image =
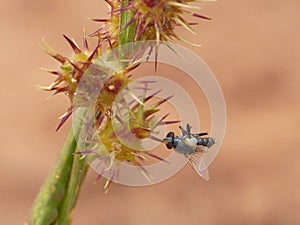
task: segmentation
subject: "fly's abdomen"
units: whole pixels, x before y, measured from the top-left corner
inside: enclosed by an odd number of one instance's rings
[[[215,144],[215,140],[212,138],[199,138],[198,141],[197,145],[201,145],[209,148],[213,145]]]

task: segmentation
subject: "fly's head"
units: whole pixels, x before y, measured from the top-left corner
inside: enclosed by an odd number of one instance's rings
[[[163,139],[163,143],[165,143],[167,148],[170,149],[175,148],[176,146],[175,141],[175,137],[174,132],[169,132],[165,138]]]

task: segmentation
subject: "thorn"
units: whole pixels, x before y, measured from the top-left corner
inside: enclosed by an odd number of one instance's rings
[[[76,42],[72,39],[71,39],[64,34],[63,35],[63,36],[71,46],[72,48],[75,53],[76,54],[80,54],[81,52],[81,51]]]
[[[172,121],[163,121],[158,125],[168,125],[181,122],[181,120],[176,120]]]
[[[106,166],[103,166],[99,174],[98,175],[98,176],[95,183],[97,183],[103,175],[103,174],[105,167]],[[101,165],[103,164],[101,164],[97,166],[97,168]]]
[[[144,99],[144,102],[146,102],[154,97],[163,90],[160,90],[162,89],[159,90],[148,96]]]
[[[130,66],[125,69],[126,73],[130,72],[135,69],[139,66],[140,66],[141,63],[136,63]]]
[[[184,19],[180,17],[176,17],[175,19],[174,17],[175,22],[182,26],[188,31],[192,33],[193,35],[197,36],[197,34],[194,30],[194,29],[189,26]]]
[[[104,29],[104,27],[101,27],[99,28],[95,31],[92,33],[88,34],[88,36],[93,37],[98,36],[100,32],[100,31]]]
[[[98,51],[98,49],[100,46],[99,42],[96,47],[89,57],[88,57],[87,61],[91,61],[97,53]]]
[[[112,183],[111,180],[107,180],[105,184],[104,189],[105,190],[104,193],[107,194],[109,192],[111,184]]]
[[[168,113],[165,115],[156,122],[155,127],[155,128],[160,125],[162,125],[164,119],[166,119],[169,115],[169,113]]]
[[[99,117],[98,119],[97,117],[96,123],[96,127],[99,128],[103,121],[105,117],[105,116],[101,114]]]
[[[53,84],[51,84],[51,85],[47,87],[38,85],[35,86],[40,90],[49,91],[51,91],[53,87]]]
[[[191,15],[202,19],[211,20],[211,18],[206,16],[201,15],[197,13],[192,13]]]
[[[67,58],[57,53],[52,49],[48,46],[44,38],[43,40],[42,38],[43,44],[40,44],[41,49],[49,55],[58,61],[63,64],[68,60]]]
[[[105,23],[111,21],[110,19],[104,19],[90,18],[88,17],[87,19],[91,20],[91,21]]]
[[[138,34],[137,32],[137,35],[136,40],[139,41],[140,37],[141,39],[142,33],[143,35],[148,26],[151,21],[152,20],[146,20],[146,22],[143,26],[141,30],[140,30]]]
[[[146,152],[144,153],[154,158],[167,163],[170,164],[172,164],[170,162],[158,156],[148,152]]]
[[[144,87],[134,86],[133,89],[137,90],[141,90],[148,91],[152,90],[152,89]]]
[[[163,141],[161,139],[156,137],[152,135],[151,134],[149,138],[153,140],[161,143]]]
[[[184,8],[190,9],[194,9],[198,10],[202,8],[201,7],[192,5],[189,5],[177,2],[170,1],[169,3],[168,1],[168,4],[174,6]]]
[[[162,91],[160,90],[159,90],[155,92],[149,96],[146,97],[143,101],[143,106],[144,104],[145,103],[154,97],[160,92]],[[135,111],[140,105],[140,103],[138,103],[132,107],[132,111]]]
[[[68,109],[68,111],[62,116],[60,121],[56,129],[56,133],[66,121],[71,115],[72,113],[72,109],[70,109],[72,108]]]
[[[84,151],[75,152],[72,154],[88,154],[95,153],[96,150],[92,149]]]
[[[132,18],[131,20],[127,22],[121,30],[120,32],[124,31],[124,30],[134,22],[135,22],[138,17],[138,13],[136,13]]]
[[[175,95],[172,95],[168,97],[161,100],[152,106],[154,108],[155,108],[167,101],[173,97]]]
[[[146,157],[143,156],[137,153],[132,152],[132,154],[142,161],[144,162],[147,161]]]
[[[113,46],[110,39],[108,38],[107,40],[110,48],[112,51],[113,47]]]
[[[84,36],[83,39],[84,49],[85,51],[89,51],[89,45],[88,47],[87,37],[85,29],[83,29]]]
[[[138,39],[141,35],[140,31],[141,29],[142,20],[140,19],[138,19],[137,28],[134,40],[137,41],[138,41]]]
[[[142,81],[144,80],[140,81],[136,81],[139,83],[146,84],[155,83],[158,81],[152,80],[148,80]]]
[[[97,184],[101,178],[103,176],[100,174],[99,173],[96,179],[95,184]]]
[[[125,91],[134,99],[139,103],[136,105],[144,105],[144,103],[136,96],[129,90]]]
[[[111,11],[110,14],[118,13],[119,12],[123,12],[127,10],[133,9],[135,7],[134,4],[132,4],[127,6],[114,10]]]
[[[182,38],[178,36],[176,36],[177,39],[191,46],[196,47],[202,47],[202,45],[200,44],[196,44],[188,41],[183,38]],[[181,56],[180,56],[181,58],[183,57]]]
[[[106,3],[112,8],[114,8],[113,3],[109,0],[105,0]]]
[[[143,112],[143,115],[145,119],[149,119],[147,118],[160,110],[158,109],[154,109],[156,108],[152,109],[154,108],[150,109],[148,109]]]
[[[140,163],[136,162],[133,163],[133,164],[138,167],[141,171],[142,175],[146,178],[149,183],[152,183],[150,174],[149,173]]]
[[[52,95],[53,96],[59,93],[61,93],[65,92],[69,90],[69,87],[67,86],[63,86],[65,87],[54,87],[50,90],[52,91],[56,90],[55,91]]]
[[[157,72],[158,56],[158,46],[156,43],[155,48],[155,72]]]
[[[171,113],[168,113],[162,117],[161,120],[162,120],[166,119],[169,115]]]
[[[119,122],[121,124],[124,126],[126,126],[125,122],[117,115],[115,115],[115,117]]]
[[[64,75],[59,71],[46,69],[47,68],[39,68],[44,71],[45,71],[54,75],[56,75],[60,77]]]
[[[70,60],[67,61],[77,70],[77,71],[82,73],[83,75],[84,71],[81,69],[75,64]]]

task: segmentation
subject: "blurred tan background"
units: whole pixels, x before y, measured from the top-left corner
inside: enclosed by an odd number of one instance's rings
[[[225,140],[219,155],[210,168],[211,179],[208,183],[198,178],[191,168],[185,167],[180,173],[163,183],[143,188],[137,188],[114,185],[107,196],[102,191],[103,182],[94,185],[95,175],[91,170],[84,185],[74,217],[73,225],[122,224],[142,225],[162,224],[183,225],[231,225],[236,224],[253,225],[293,225],[300,224],[300,137],[300,68],[299,64],[300,56],[300,4],[299,0],[275,1],[246,0],[242,1],[227,0],[213,3],[203,3],[201,13],[212,17],[213,21],[203,22],[196,28],[199,35],[196,39],[183,31],[184,38],[203,44],[202,48],[192,48],[196,53],[204,59],[214,72],[223,90],[227,106],[228,122]],[[1,224],[15,225],[24,223],[29,214],[34,198],[57,158],[70,124],[55,134],[57,119],[67,108],[68,102],[64,95],[46,100],[49,94],[36,89],[35,84],[47,85],[55,78],[38,69],[40,67],[53,68],[57,66],[56,62],[42,52],[38,46],[43,36],[54,49],[66,55],[71,54],[71,50],[62,37],[63,32],[80,42],[83,27],[92,32],[97,26],[84,18],[89,17],[104,17],[107,9],[102,0],[60,1],[40,1],[2,0],[0,10],[0,43],[1,85],[0,94],[2,104],[0,122],[1,151],[0,168],[0,212]]]

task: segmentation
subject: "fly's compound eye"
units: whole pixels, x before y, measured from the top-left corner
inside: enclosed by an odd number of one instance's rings
[[[172,149],[173,148],[173,144],[169,143],[166,143],[166,147],[169,149]]]
[[[170,137],[170,138],[174,139],[174,132],[169,132],[166,137]]]
[[[167,141],[166,146],[168,149],[172,149],[174,146],[174,132],[169,132],[166,137],[169,138],[171,138],[170,142],[168,142]]]

